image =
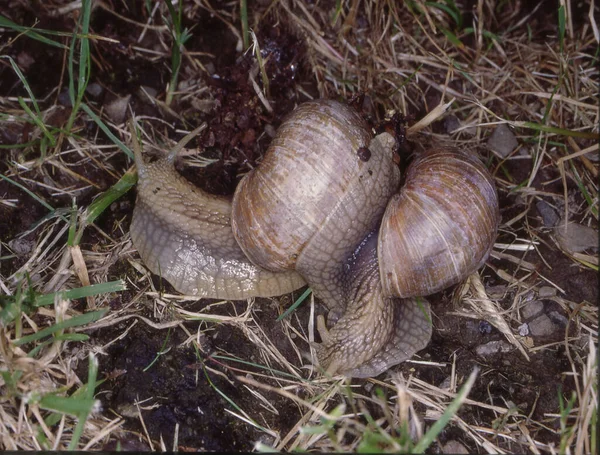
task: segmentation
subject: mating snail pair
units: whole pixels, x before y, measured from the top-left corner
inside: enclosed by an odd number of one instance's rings
[[[328,331],[322,318],[317,322],[322,341],[316,347],[319,364],[327,374],[339,373],[354,377],[372,377],[407,359],[428,344],[432,330],[429,305],[422,297],[454,285],[484,264],[495,240],[499,218],[498,200],[492,177],[477,158],[444,149],[431,150],[416,158],[408,168],[405,183],[399,193],[400,172],[393,160],[395,139],[386,132],[374,137],[365,121],[350,107],[328,99],[303,103],[284,120],[259,166],[243,178],[232,199],[205,193],[180,176],[173,167],[174,153],[153,163],[144,163],[139,150],[135,153],[139,176],[138,196],[131,226],[131,237],[148,269],[169,281],[180,292],[204,297],[235,299],[286,294],[308,283],[317,297],[328,307],[333,325]]]

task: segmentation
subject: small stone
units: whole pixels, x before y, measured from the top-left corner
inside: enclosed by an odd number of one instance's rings
[[[107,115],[113,122],[117,124],[121,124],[125,119],[127,112],[128,105],[132,95],[126,95],[128,96],[118,98],[112,101],[105,106],[105,111]]]
[[[214,63],[210,62],[208,62],[204,64],[204,67],[208,73],[211,76],[215,74],[216,70]]]
[[[560,218],[557,212],[550,204],[543,200],[541,200],[536,203],[536,207],[538,211],[542,218],[543,223],[545,227],[553,227],[556,225]]]
[[[18,66],[23,70],[21,71],[27,72],[31,66],[35,63],[35,59],[28,53],[25,51],[21,51],[17,56],[17,60]]]
[[[452,115],[449,115],[444,118],[443,123],[444,130],[447,134],[451,134],[461,126],[461,122],[460,121],[456,116]]]
[[[546,298],[556,296],[557,290],[556,292],[556,288],[549,286],[543,286],[539,288],[538,294],[539,298]]]
[[[469,451],[464,445],[457,441],[453,440],[449,440],[449,441],[445,443],[442,447],[442,452],[445,454],[469,454]]]
[[[158,95],[158,90],[152,87],[148,86],[140,86],[139,92],[143,95],[142,98],[149,97],[153,99],[157,97]]]
[[[21,238],[17,238],[12,240],[8,244],[9,248],[18,256],[24,256],[29,254],[33,249],[35,245],[35,241],[27,240]]]
[[[72,107],[71,99],[70,98],[68,89],[65,89],[59,94],[58,99],[58,103],[66,107]]]
[[[538,300],[534,300],[529,302],[521,308],[521,313],[524,319],[528,319],[533,317],[539,314],[543,311],[544,306],[543,302]]]
[[[270,137],[273,138],[275,135],[276,131],[272,124],[266,124],[264,128],[265,133]]]
[[[529,329],[532,336],[549,336],[555,333],[558,327],[553,323],[547,315],[543,314],[537,317],[529,323]]]
[[[529,327],[527,323],[525,323],[518,327],[519,335],[523,337],[529,335]]]
[[[510,129],[506,124],[499,124],[490,137],[487,142],[488,147],[493,151],[497,153],[500,157],[505,158],[519,145],[516,138]]]
[[[439,388],[443,390],[447,390],[450,388],[451,382],[451,376],[447,376],[442,382],[439,386]]]
[[[551,311],[548,315],[551,321],[557,325],[565,329],[568,323],[568,320],[564,315],[557,311]]]
[[[553,231],[560,246],[566,251],[571,253],[578,252],[582,252],[588,250],[592,250],[597,251],[599,245],[598,232],[593,228],[576,223],[571,222],[567,224],[566,229],[564,222],[560,221]]]
[[[494,286],[490,286],[486,287],[486,292],[489,297],[493,299],[499,298],[503,298],[505,295],[507,290],[507,286],[505,285],[496,285]]]
[[[492,330],[492,327],[490,323],[482,320],[482,321],[479,322],[479,327],[478,327],[480,335],[481,334],[490,334]]]
[[[478,346],[475,350],[478,355],[484,357],[496,354],[502,352],[509,352],[512,350],[512,346],[508,342],[501,340],[496,341],[491,341],[485,344]]]
[[[86,93],[95,98],[99,98],[102,94],[104,91],[103,87],[100,84],[96,83],[90,83],[86,88]]]

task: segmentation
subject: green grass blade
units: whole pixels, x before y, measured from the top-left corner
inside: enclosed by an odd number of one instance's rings
[[[49,410],[69,415],[76,416],[87,410],[91,410],[94,404],[95,400],[84,399],[80,398],[63,397],[54,395],[45,395],[40,401],[40,407]]]
[[[307,297],[311,294],[312,290],[311,288],[307,288],[304,292],[286,311],[276,319],[278,320],[276,321],[280,321],[284,319],[294,311]]]
[[[242,414],[246,418],[257,428],[265,432],[269,432],[266,428],[257,423],[255,420],[250,417],[228,396],[215,385],[210,378],[210,377],[206,368],[203,368],[204,373],[207,380],[210,386],[222,397],[237,411]]]
[[[249,45],[249,32],[248,21],[247,4],[247,0],[240,0],[240,13],[242,32],[243,45],[244,49],[247,49]]]
[[[53,32],[40,29],[35,29],[38,31],[33,31],[33,28],[19,25],[11,21],[4,16],[0,15],[0,27],[5,27],[13,30],[19,32],[23,32],[23,34],[29,38],[36,40],[48,45],[65,49],[68,47],[63,44],[45,37],[39,33],[43,33],[56,34]]]
[[[450,42],[459,49],[464,49],[464,45],[460,39],[453,33],[451,31],[444,28],[441,28],[441,30]]]
[[[50,142],[52,146],[56,146],[56,141],[54,137],[43,122],[40,115],[36,115],[27,105],[22,97],[18,97],[18,101],[20,105],[26,113],[30,116],[33,121],[42,131],[45,136]]]
[[[565,5],[561,5],[558,10],[558,15],[559,41],[559,45],[560,53],[563,53],[564,47],[564,42],[566,23],[565,9]]]
[[[436,8],[447,13],[454,21],[458,29],[460,29],[462,22],[462,17],[459,10],[455,7],[454,9],[447,5],[435,2],[425,2],[425,6]]]
[[[83,432],[87,418],[92,411],[95,405],[94,395],[97,384],[98,361],[94,355],[90,354],[89,358],[88,381],[85,387],[84,397],[83,400],[90,405],[83,407],[78,415],[78,424],[73,432],[73,436],[68,447],[69,450],[75,450]]]
[[[0,173],[0,178],[14,185],[25,192],[46,208],[51,211],[55,211],[54,207],[53,207],[34,193],[19,183]],[[67,221],[65,217],[61,217],[66,221]]]
[[[75,31],[72,36],[71,44],[69,48],[68,70],[69,78],[69,95],[72,105],[72,110],[65,131],[70,132],[81,106],[82,101],[91,73],[89,42],[88,34],[91,9],[91,0],[84,0],[82,3],[82,9],[79,20],[78,25],[82,32],[79,36]],[[79,68],[77,79],[77,84],[75,87],[74,64],[74,60],[75,48],[78,41],[79,45]]]
[[[95,221],[100,214],[116,200],[123,196],[127,192],[137,183],[138,176],[136,170],[130,170],[123,175],[120,180],[113,185],[106,191],[92,202],[85,211],[83,218],[85,223],[89,224]]]
[[[514,122],[514,125],[531,129],[544,132],[567,136],[598,140],[600,136],[598,133],[575,131],[540,124],[532,122]]]
[[[27,80],[14,60],[9,56],[6,55],[1,57],[9,60],[13,69],[22,83],[28,94],[31,100],[35,110],[39,117],[41,115],[40,110],[35,97],[29,85]]]
[[[442,415],[432,426],[423,437],[415,446],[412,451],[412,453],[424,453],[427,448],[433,443],[439,434],[448,424],[452,418],[457,412],[467,397],[477,377],[480,368],[475,368],[465,383],[461,388],[456,397],[448,406]]]
[[[61,322],[41,330],[39,332],[14,340],[12,344],[18,346],[41,339],[47,336],[49,336],[55,333],[72,327],[85,325],[100,319],[110,310],[106,309],[91,312],[80,315]]]
[[[37,296],[34,301],[34,306],[38,307],[53,304],[58,294],[58,298],[74,300],[96,295],[123,291],[127,289],[124,280],[117,280],[114,281],[96,284],[54,293]]]
[[[106,135],[110,138],[112,142],[116,145],[133,160],[134,159],[133,152],[113,134],[103,121],[83,102],[80,107],[84,111],[88,114]]]
[[[57,341],[68,341],[81,342],[89,340],[89,336],[84,334],[70,333],[65,334],[57,335],[53,337],[53,338],[38,344],[27,354],[27,357],[33,358],[46,346]]]

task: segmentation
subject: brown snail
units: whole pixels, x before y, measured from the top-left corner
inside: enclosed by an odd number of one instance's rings
[[[135,158],[141,173],[137,201],[131,228],[132,239],[146,265],[183,292],[209,297],[237,299],[251,296],[283,294],[303,285],[303,278],[331,312],[334,326],[328,331],[322,318],[317,322],[322,341],[317,347],[318,364],[328,373],[340,373],[356,377],[374,376],[410,357],[428,343],[432,332],[428,301],[418,296],[431,294],[460,281],[482,265],[491,250],[499,219],[497,196],[491,176],[477,158],[444,150],[433,150],[416,159],[409,168],[403,190],[397,195],[400,173],[393,159],[394,138],[386,132],[374,138],[364,120],[348,106],[334,101],[320,100],[301,104],[281,125],[260,166],[242,179],[231,203],[224,198],[207,195],[175,173],[171,162],[143,163],[139,151]],[[204,265],[206,269],[186,270],[186,266]]]

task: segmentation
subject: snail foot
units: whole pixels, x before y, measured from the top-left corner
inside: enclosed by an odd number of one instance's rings
[[[394,312],[395,329],[392,337],[375,356],[358,367],[344,374],[350,377],[364,378],[377,376],[392,367],[411,358],[417,352],[425,348],[431,339],[432,331],[432,323],[430,305],[426,299],[421,297],[402,299],[395,299]]]

